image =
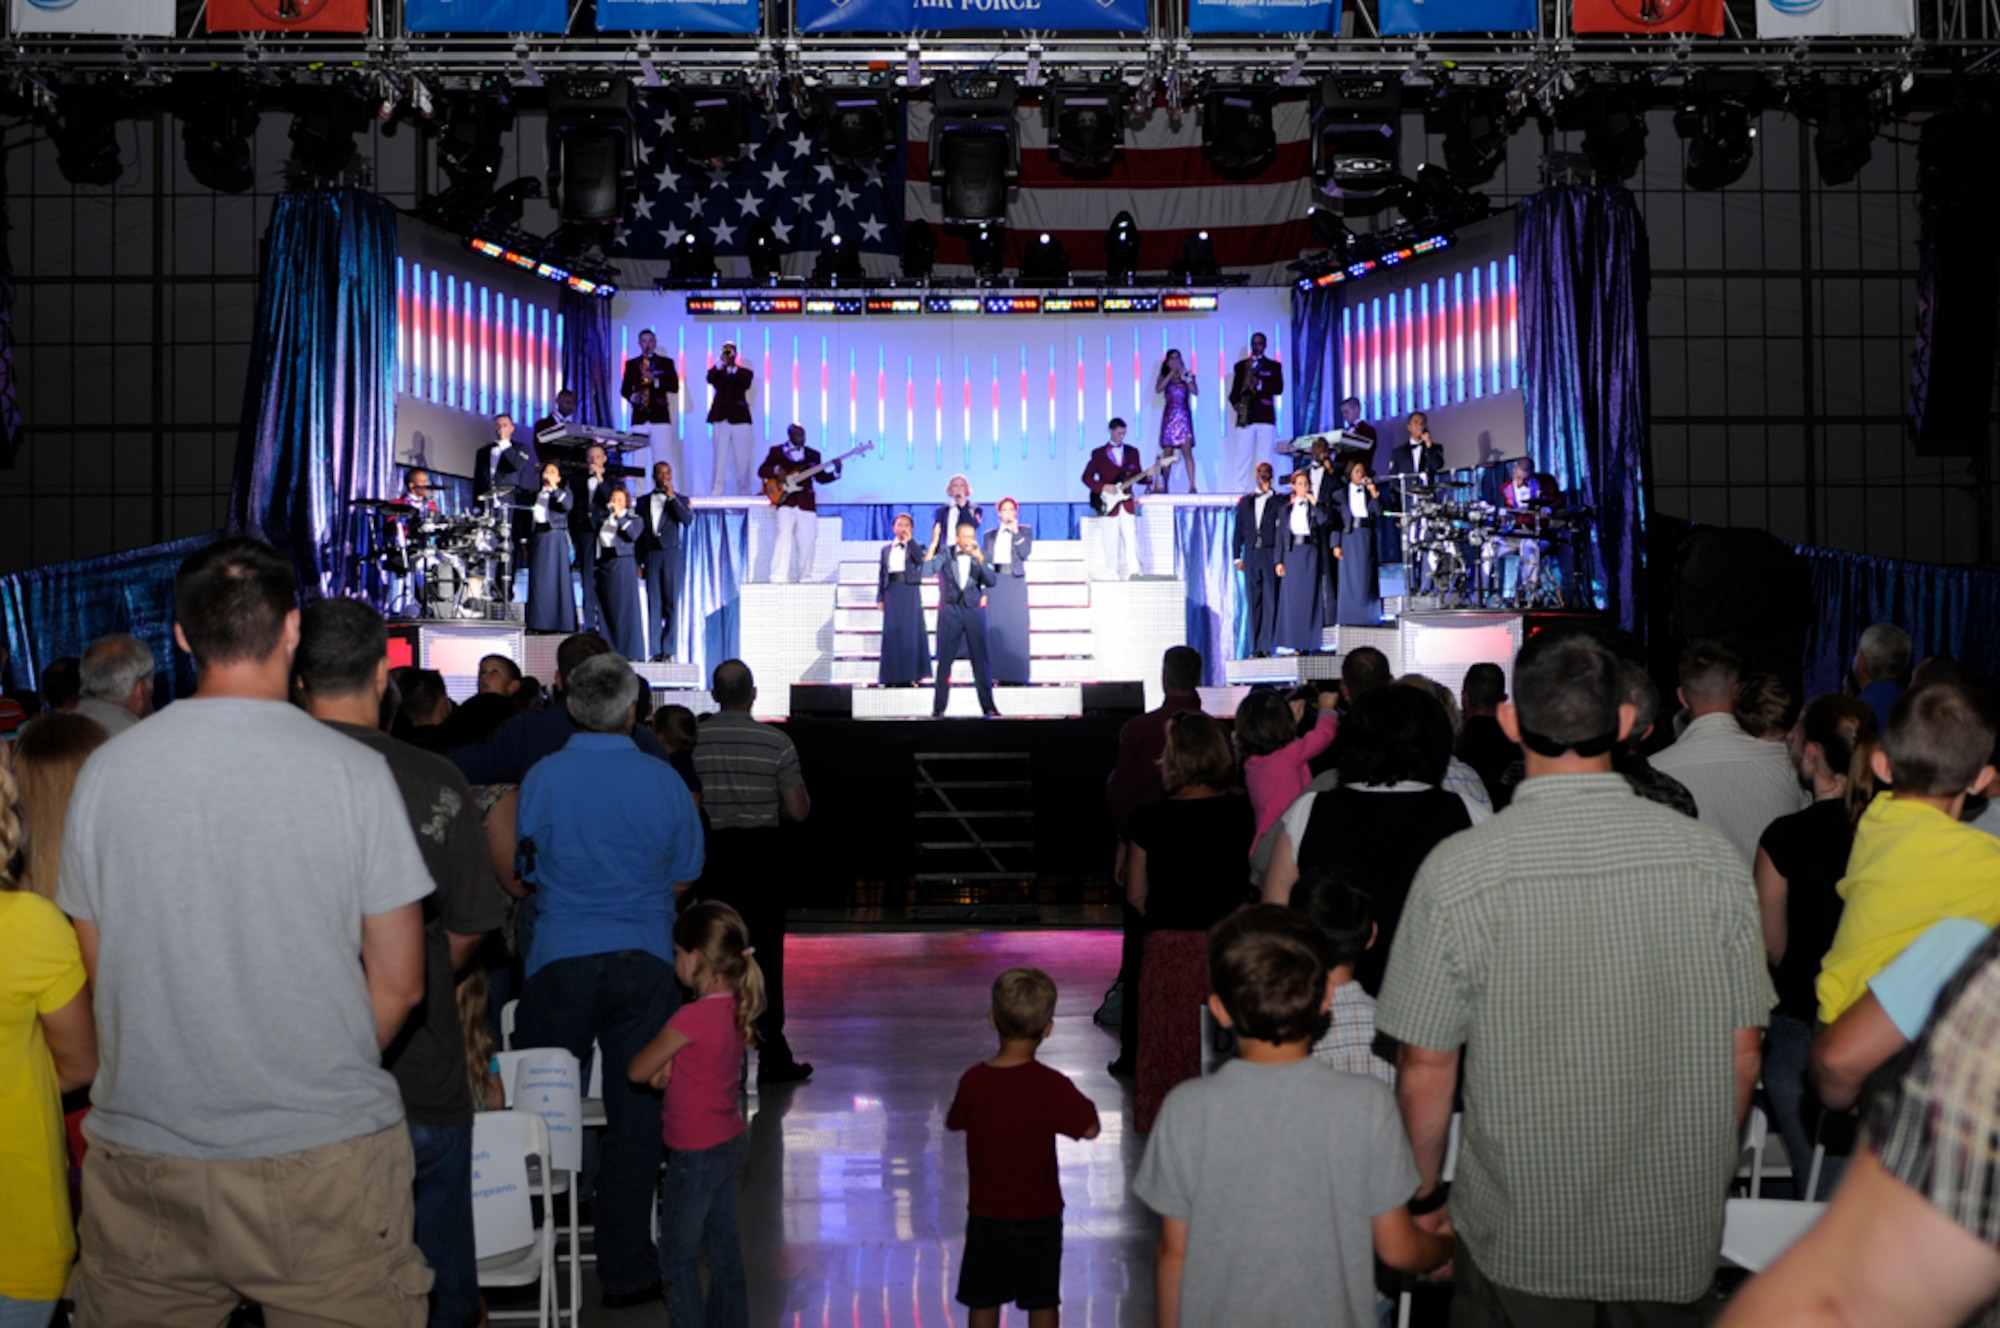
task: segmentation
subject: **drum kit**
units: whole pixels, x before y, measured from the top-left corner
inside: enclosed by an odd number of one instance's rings
[[[470,512],[455,516],[400,500],[358,499],[354,506],[373,509],[380,515],[373,559],[389,589],[389,616],[460,620],[489,618],[511,598],[512,570],[511,506],[495,495],[488,495]]]
[[[1392,514],[1402,529],[1406,592],[1412,597],[1431,596],[1439,608],[1560,608],[1564,603],[1560,558],[1554,556],[1559,546],[1582,535],[1591,512],[1588,508],[1538,504],[1518,510],[1483,498],[1477,471],[1468,469],[1432,477],[1426,484],[1414,476],[1389,476],[1386,481],[1401,488],[1400,511]],[[1513,585],[1506,584],[1505,558],[1518,558]]]

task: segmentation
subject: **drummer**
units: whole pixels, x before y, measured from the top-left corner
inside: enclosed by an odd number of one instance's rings
[[[1509,479],[1502,489],[1503,502],[1510,511],[1517,514],[1512,524],[1519,535],[1515,599],[1525,603],[1539,592],[1542,577],[1541,556],[1547,546],[1541,537],[1540,516],[1553,505],[1540,479],[1534,472],[1532,459],[1522,456],[1512,463]]]
[[[424,514],[437,514],[441,509],[437,497],[439,490],[434,486],[428,471],[422,468],[412,468],[405,476],[403,503]]]

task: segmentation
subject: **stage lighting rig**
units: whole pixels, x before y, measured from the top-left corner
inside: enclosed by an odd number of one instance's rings
[[[494,193],[486,200],[475,223],[475,229],[484,232],[511,230],[519,225],[523,217],[526,200],[543,198],[543,186],[536,177],[519,177]]]
[[[1554,122],[1560,130],[1582,133],[1581,149],[1596,179],[1624,183],[1637,173],[1644,159],[1647,129],[1643,102],[1634,90],[1605,84],[1593,84],[1561,102]]]
[[[691,230],[683,235],[670,251],[668,257],[670,279],[675,285],[684,287],[710,285],[719,277],[712,243],[697,230]]]
[[[1105,245],[1107,278],[1115,282],[1129,283],[1134,280],[1141,256],[1141,234],[1130,211],[1121,211],[1113,220],[1106,233]]]
[[[816,258],[811,278],[814,286],[825,287],[861,284],[865,279],[860,253],[837,232],[825,239]]]
[[[820,144],[829,155],[839,160],[865,166],[895,145],[896,106],[893,94],[884,86],[847,86],[820,88],[818,99]]]
[[[1019,181],[1019,151],[1015,113],[1017,91],[1012,75],[978,71],[935,83],[932,92],[934,114],[930,135],[930,180],[942,198],[944,219],[950,223],[1004,220],[1009,194]]]
[[[671,136],[675,148],[685,159],[703,166],[721,166],[740,158],[749,139],[749,103],[747,95],[737,88],[683,86],[670,96],[675,125]]]
[[[979,222],[972,225],[968,234],[967,242],[971,265],[979,278],[991,280],[1000,276],[1004,265],[1004,230],[999,224],[991,222]]]
[[[1854,86],[1825,87],[1813,143],[1814,153],[1823,184],[1837,186],[1851,182],[1872,158],[1872,144],[1878,132],[1874,100],[1866,89]]]
[[[1020,263],[1020,274],[1023,279],[1029,282],[1059,284],[1068,282],[1071,272],[1070,259],[1060,241],[1047,231],[1038,233],[1037,238],[1025,246]]]
[[[931,278],[934,268],[937,243],[934,230],[926,220],[919,218],[908,223],[904,231],[900,259],[901,273],[907,279],[926,282]]]
[[[1169,266],[1168,275],[1171,282],[1190,284],[1203,280],[1212,280],[1220,276],[1221,269],[1215,255],[1213,240],[1208,229],[1188,233],[1183,242],[1182,258]]]
[[[1110,166],[1124,138],[1123,124],[1127,90],[1110,75],[1104,84],[1052,85],[1043,95],[1043,113],[1052,146],[1061,163],[1086,170]]]
[[[109,185],[121,178],[123,167],[117,136],[117,102],[108,90],[73,85],[59,89],[53,110],[45,120],[49,136],[56,148],[58,169],[67,181],[82,185]]]
[[[1480,220],[1491,213],[1491,202],[1486,194],[1469,191],[1454,183],[1446,169],[1427,163],[1420,167],[1414,180],[1407,189],[1400,211],[1406,221],[1417,228],[1444,229]]]
[[[782,250],[775,233],[769,222],[760,218],[749,227],[745,240],[747,257],[753,279],[759,283],[773,283],[782,272]]]
[[[1211,88],[1202,99],[1201,122],[1204,150],[1219,170],[1247,173],[1259,170],[1275,156],[1276,134],[1273,119],[1274,91],[1267,87],[1232,85]],[[1169,83],[1169,108],[1171,116],[1176,100],[1173,79]]]
[[[548,182],[551,201],[564,221],[616,221],[623,217],[635,179],[639,151],[631,85],[623,77],[580,73],[553,79],[548,86]]]
[[[1470,186],[1490,181],[1506,157],[1508,137],[1512,127],[1502,90],[1488,87],[1454,88],[1442,88],[1425,111],[1426,131],[1442,135],[1445,165],[1455,183]]]
[[[1327,196],[1343,200],[1371,200],[1385,197],[1399,184],[1399,136],[1403,86],[1397,81],[1386,77],[1330,75],[1315,89],[1313,116],[1313,172],[1316,185]]]
[[[1699,190],[1715,190],[1736,182],[1744,175],[1752,159],[1756,129],[1747,106],[1736,98],[1706,95],[1684,104],[1674,117],[1675,132],[1687,143],[1684,176],[1688,188]]]
[[[246,81],[234,75],[219,75],[209,79],[183,81],[177,86],[184,152],[189,172],[203,186],[225,193],[242,193],[255,184],[255,163],[252,145],[260,118],[256,93]]]
[[[453,193],[470,203],[486,198],[494,186],[504,157],[503,137],[515,124],[515,111],[509,102],[469,93],[448,100],[439,132],[437,151],[438,163],[451,183]]]

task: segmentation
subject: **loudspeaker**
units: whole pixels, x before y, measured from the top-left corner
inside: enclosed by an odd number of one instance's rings
[[[1082,710],[1085,715],[1141,714],[1145,711],[1145,696],[1143,683],[1134,681],[1087,683],[1082,686]]]
[[[843,684],[792,684],[790,692],[790,713],[792,718],[837,718],[844,719],[852,717],[852,686]]]

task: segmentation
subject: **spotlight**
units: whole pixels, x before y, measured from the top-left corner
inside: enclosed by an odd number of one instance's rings
[[[1276,155],[1276,136],[1272,118],[1273,93],[1268,87],[1226,86],[1211,89],[1203,99],[1201,115],[1203,146],[1211,161],[1222,170],[1248,173],[1262,168]]]
[[[941,80],[932,90],[934,113],[930,141],[930,183],[941,192],[945,220],[952,223],[1004,220],[1009,192],[1019,180],[1019,154],[1015,118],[1016,87],[1012,75],[973,73],[948,84]]]
[[[1003,268],[1003,232],[998,224],[991,222],[978,222],[972,228],[967,240],[971,266],[979,277],[989,279],[998,278]]]
[[[1330,198],[1366,200],[1383,197],[1400,182],[1398,145],[1403,85],[1393,79],[1329,76],[1316,88],[1314,98],[1313,174],[1316,185]]]
[[[451,182],[453,193],[471,203],[484,199],[494,186],[503,158],[503,135],[514,126],[515,113],[511,105],[496,99],[474,95],[454,98],[447,105],[439,134],[437,154],[440,167]]]
[[[1181,259],[1169,268],[1169,280],[1190,284],[1197,280],[1219,277],[1221,270],[1215,256],[1213,242],[1209,231],[1203,229],[1188,234],[1184,240]]]
[[[519,225],[524,213],[525,200],[543,198],[542,183],[534,177],[519,177],[491,195],[481,210],[474,228],[487,233],[510,229]]]
[[[1712,97],[1684,105],[1674,116],[1675,130],[1687,144],[1684,177],[1688,188],[1699,190],[1719,189],[1735,182],[1744,175],[1752,158],[1755,132],[1748,108],[1741,102],[1728,98]]]
[[[782,271],[782,251],[774,231],[769,222],[760,218],[752,224],[746,233],[746,253],[753,278],[760,283],[770,282]]]
[[[340,184],[355,158],[354,136],[373,118],[366,102],[351,85],[335,85],[324,90],[304,109],[295,114],[289,133],[293,151],[286,167],[287,182],[296,187],[331,186]]]
[[[48,127],[49,137],[57,149],[57,166],[65,179],[79,185],[110,185],[120,178],[123,168],[117,136],[115,111],[110,101],[102,94],[71,86],[60,91]]]
[[[850,285],[862,282],[865,278],[859,253],[836,232],[825,240],[816,259],[812,274],[812,281],[815,286],[838,286],[844,283]]]
[[[1595,84],[1564,100],[1558,109],[1555,126],[1562,131],[1582,131],[1581,149],[1597,179],[1624,182],[1636,174],[1644,160],[1647,131],[1642,102],[1631,90]]]
[[[1479,220],[1491,212],[1491,204],[1487,194],[1467,191],[1454,183],[1447,169],[1428,163],[1419,168],[1414,181],[1408,189],[1401,207],[1405,219],[1416,225],[1440,229]]]
[[[711,283],[718,277],[718,271],[712,244],[698,230],[685,233],[671,250],[668,259],[671,280],[678,284],[691,286]]]
[[[1307,219],[1314,241],[1325,248],[1336,261],[1342,260],[1355,239],[1341,217],[1328,208],[1314,206],[1307,209]]]
[[[673,136],[674,147],[688,160],[705,165],[723,164],[739,158],[749,137],[749,117],[748,98],[741,92],[733,89],[684,87],[673,95],[675,122]]]
[[[608,75],[576,75],[554,79],[548,87],[548,193],[563,221],[614,221],[623,217],[636,174],[637,140],[632,89],[625,79]]]
[[[1086,169],[1110,166],[1124,137],[1121,122],[1125,113],[1126,90],[1121,83],[1108,86],[1052,87],[1044,94],[1043,113],[1053,147],[1061,163]]]
[[[936,243],[935,233],[927,221],[920,218],[909,223],[904,230],[901,253],[901,273],[907,279],[926,281],[931,277],[935,266]]]
[[[255,184],[255,165],[252,145],[259,119],[257,100],[248,85],[239,79],[225,76],[206,82],[191,81],[181,85],[185,102],[181,111],[183,147],[188,171],[199,184],[219,192],[242,193]]]
[[[1040,282],[1066,282],[1071,272],[1070,260],[1062,244],[1048,232],[1042,231],[1036,240],[1025,247],[1020,264],[1020,274],[1025,279]]]
[[[1133,280],[1140,263],[1141,237],[1135,221],[1129,211],[1121,211],[1114,219],[1107,231],[1105,243],[1107,276],[1110,280],[1129,283]]]
[[[1825,103],[1814,138],[1814,153],[1823,184],[1834,186],[1850,183],[1872,158],[1872,143],[1879,130],[1870,97],[1865,89],[1854,87],[1834,87],[1825,90]]]
[[[871,162],[895,144],[895,117],[893,100],[887,88],[842,87],[822,89],[820,93],[820,145],[834,158],[859,164]]]
[[[1455,182],[1468,186],[1488,182],[1505,160],[1510,126],[1506,112],[1504,94],[1492,88],[1449,89],[1426,110],[1426,131],[1442,134],[1446,168]]]

